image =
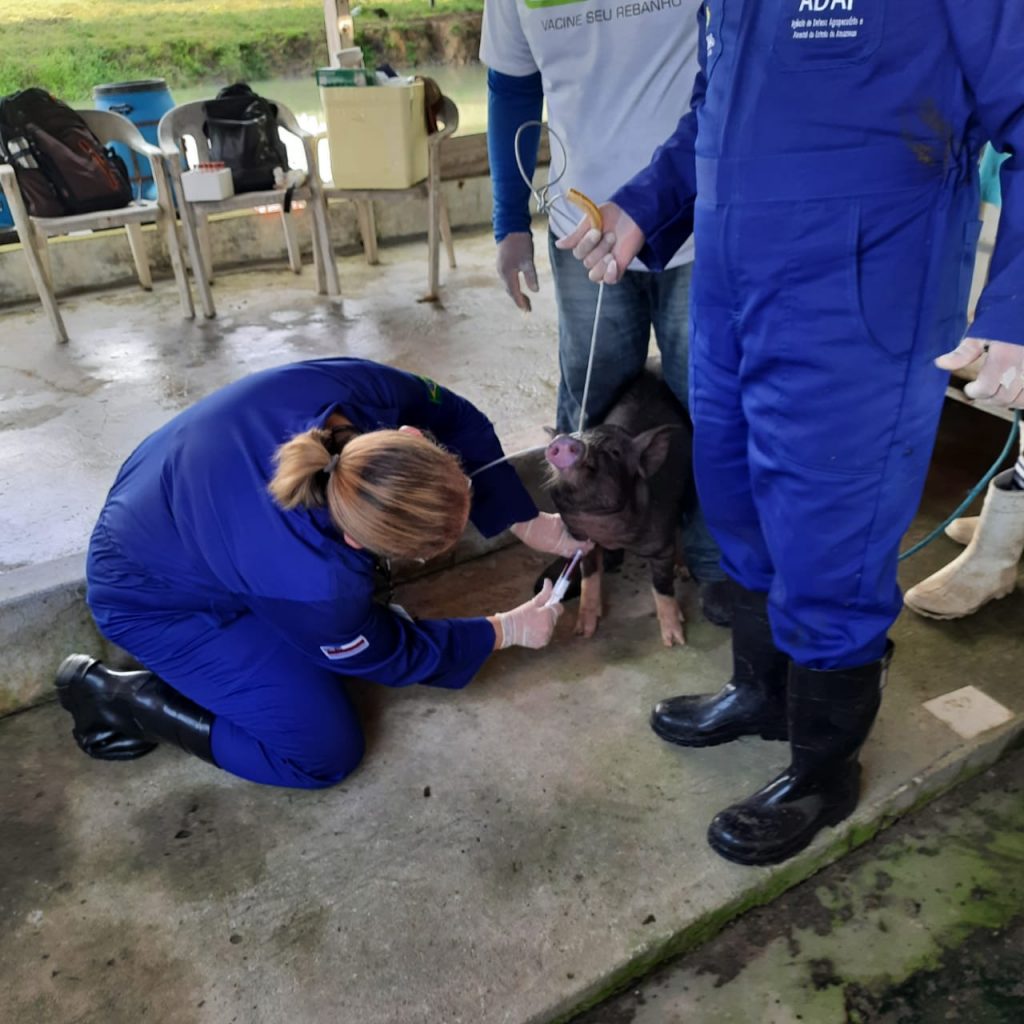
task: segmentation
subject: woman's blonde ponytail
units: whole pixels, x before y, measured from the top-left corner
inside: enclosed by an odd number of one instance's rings
[[[381,556],[396,558],[429,558],[448,550],[462,535],[468,516],[471,496],[469,482],[456,456],[418,433],[386,429],[347,438],[340,456],[333,456],[331,431],[313,430],[295,437],[281,446],[275,455],[277,470],[270,484],[270,492],[283,509],[328,505],[335,527],[360,545]]]
[[[305,433],[297,435],[279,447],[274,455],[276,471],[269,485],[270,494],[283,509],[290,510],[300,506],[317,507],[325,504],[326,498],[323,476],[333,457],[327,446],[332,435],[327,430],[313,429]]]

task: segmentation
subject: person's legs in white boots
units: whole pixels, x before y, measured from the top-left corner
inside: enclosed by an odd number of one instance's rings
[[[948,538],[965,547],[970,543],[976,531],[980,516],[969,516],[956,518],[945,528],[944,533]]]
[[[969,521],[958,520],[965,528],[950,534],[955,540],[969,532],[970,538],[965,551],[940,571],[908,590],[904,598],[906,606],[925,616],[944,619],[958,618],[972,614],[989,601],[1009,595],[1016,586],[1018,563],[1024,550],[1024,453],[1015,467],[995,477],[989,487],[982,512],[971,531]]]

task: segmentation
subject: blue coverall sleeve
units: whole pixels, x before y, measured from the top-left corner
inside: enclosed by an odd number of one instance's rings
[[[645,244],[638,256],[651,271],[662,271],[692,233],[696,192],[695,154],[697,131],[697,111],[703,102],[706,88],[706,20],[703,4],[697,15],[700,28],[698,49],[699,67],[690,101],[690,109],[680,120],[672,136],[656,150],[649,164],[611,196],[611,200],[627,212],[644,232]]]
[[[509,233],[529,231],[531,222],[529,203],[531,192],[519,171],[515,156],[515,138],[520,125],[530,121],[539,121],[542,114],[544,94],[540,71],[524,76],[512,76],[489,68],[487,75],[488,99],[487,144],[493,202],[492,220],[495,239],[499,242]],[[524,170],[531,180],[535,171],[538,157],[540,130],[538,126],[522,131],[519,148]]]
[[[977,117],[995,149],[1010,154],[1001,169],[1002,207],[996,243],[990,267],[988,283],[979,300],[976,315],[968,333],[978,338],[1024,344],[1024,3],[1001,0],[944,0],[951,34],[959,56],[963,73],[975,100]]]
[[[386,381],[394,405],[400,412],[402,422],[429,430],[439,442],[459,455],[467,475],[503,456],[503,452],[492,424],[483,413],[467,400],[430,380],[400,371],[387,374]],[[512,466],[505,462],[474,477],[471,520],[485,537],[494,536],[514,523],[531,520],[539,512]]]
[[[398,687],[420,684],[455,689],[467,686],[494,648],[495,630],[486,618],[450,619],[411,621],[364,596],[314,602],[253,597],[248,601],[253,612],[318,665],[341,675],[362,678],[384,685]]]

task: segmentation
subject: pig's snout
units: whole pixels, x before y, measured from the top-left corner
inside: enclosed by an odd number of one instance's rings
[[[564,471],[574,466],[583,454],[584,447],[581,442],[566,435],[558,435],[548,446],[545,453],[546,460],[558,470]]]

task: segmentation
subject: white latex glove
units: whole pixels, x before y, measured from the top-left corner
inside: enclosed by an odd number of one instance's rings
[[[603,227],[600,231],[592,227],[589,218],[584,216],[572,233],[556,241],[556,247],[563,250],[571,249],[574,256],[588,267],[590,280],[596,283],[614,284],[621,279],[622,274],[642,249],[645,239],[644,234],[631,217],[618,204],[606,203],[599,206]]]
[[[501,625],[502,635],[501,650],[515,645],[539,650],[550,642],[556,624],[564,609],[561,604],[544,607],[552,592],[552,582],[546,579],[541,591],[527,602],[508,612],[496,613],[495,617]]]
[[[531,232],[512,232],[505,236],[497,245],[497,270],[508,294],[519,308],[528,313],[532,308],[530,298],[524,294],[520,284],[520,273],[527,288],[535,293],[539,291],[538,281],[534,259],[534,247]]]
[[[541,512],[535,518],[526,522],[515,523],[510,528],[511,532],[526,545],[537,551],[568,557],[572,556],[577,550],[582,549],[585,554],[593,548],[593,541],[582,541],[572,537],[559,515]]]
[[[1024,408],[1024,345],[968,337],[963,340],[957,348],[935,360],[936,366],[947,371],[961,370],[980,357],[984,359],[976,380],[966,383],[965,394],[971,399],[988,401],[1011,408]]]

